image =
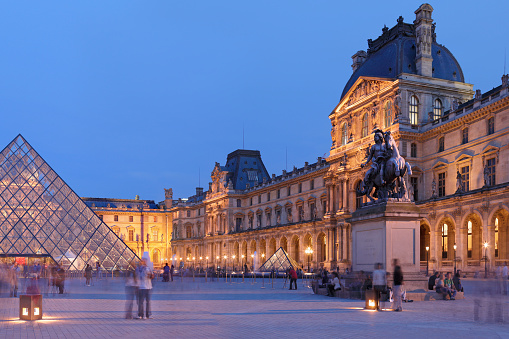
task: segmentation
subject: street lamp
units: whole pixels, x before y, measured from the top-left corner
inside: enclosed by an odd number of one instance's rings
[[[310,271],[310,258],[313,253],[312,247],[308,246],[305,251],[306,255],[307,253],[308,259],[308,274]]]
[[[251,255],[252,260],[253,272],[254,270],[254,254]]]
[[[485,263],[485,279],[487,279],[487,263],[488,259],[487,254],[488,242],[484,242],[485,255],[483,259],[484,259]]]
[[[429,246],[426,246],[426,276],[430,275],[429,274]]]
[[[234,271],[234,267],[235,263],[234,265],[235,261],[236,255],[232,255],[232,260],[233,258],[232,263],[232,271]]]
[[[457,271],[456,262],[457,262],[456,253],[457,245],[455,244],[453,245],[454,253],[454,273],[455,275]]]
[[[201,269],[202,267],[202,259],[203,259],[200,255],[199,261],[200,259],[200,263],[199,264]]]
[[[224,263],[225,273],[226,271],[226,263],[227,257],[225,254],[223,258],[224,258]]]

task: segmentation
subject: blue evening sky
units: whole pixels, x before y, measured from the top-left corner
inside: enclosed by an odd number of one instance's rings
[[[164,188],[173,187],[174,198],[192,196],[201,174],[201,185],[207,189],[214,162],[224,164],[228,153],[242,147],[244,129],[245,148],[260,150],[268,172],[279,174],[286,166],[285,149],[288,169],[314,162],[330,149],[330,125],[328,115],[337,103],[344,86],[351,74],[351,57],[356,51],[367,48],[367,39],[378,37],[384,24],[391,28],[400,14],[409,22],[413,22],[416,10],[423,1],[241,1],[0,1],[0,112],[0,145],[7,145],[19,132],[81,197],[133,198],[138,193],[142,199],[164,200]],[[509,1],[432,1],[438,43],[449,48],[461,65],[466,79],[484,92],[500,84],[509,34]]]

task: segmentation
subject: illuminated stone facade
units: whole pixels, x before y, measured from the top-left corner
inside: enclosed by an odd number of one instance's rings
[[[146,251],[150,253],[151,259],[156,267],[163,265],[171,255],[170,249],[171,233],[171,214],[166,211],[164,202],[156,205],[153,200],[125,199],[87,198],[81,198],[111,229],[116,234],[140,257]],[[171,195],[167,200],[171,205]]]

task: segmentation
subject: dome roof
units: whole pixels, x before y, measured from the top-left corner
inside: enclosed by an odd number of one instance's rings
[[[390,29],[384,27],[382,35],[374,41],[368,40],[369,47],[366,60],[356,69],[346,84],[341,95],[341,100],[360,76],[364,76],[368,77],[397,78],[402,73],[417,74],[416,63],[416,41],[414,25],[403,23],[401,16],[397,25]],[[464,82],[464,77],[460,65],[450,51],[445,47],[436,43],[434,34],[433,32],[432,54],[433,60],[432,64],[433,72],[433,77],[453,81]]]

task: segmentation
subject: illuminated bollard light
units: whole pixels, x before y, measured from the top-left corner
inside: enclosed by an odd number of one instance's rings
[[[34,294],[32,295],[20,295],[19,316],[21,320],[42,320],[42,294]]]

